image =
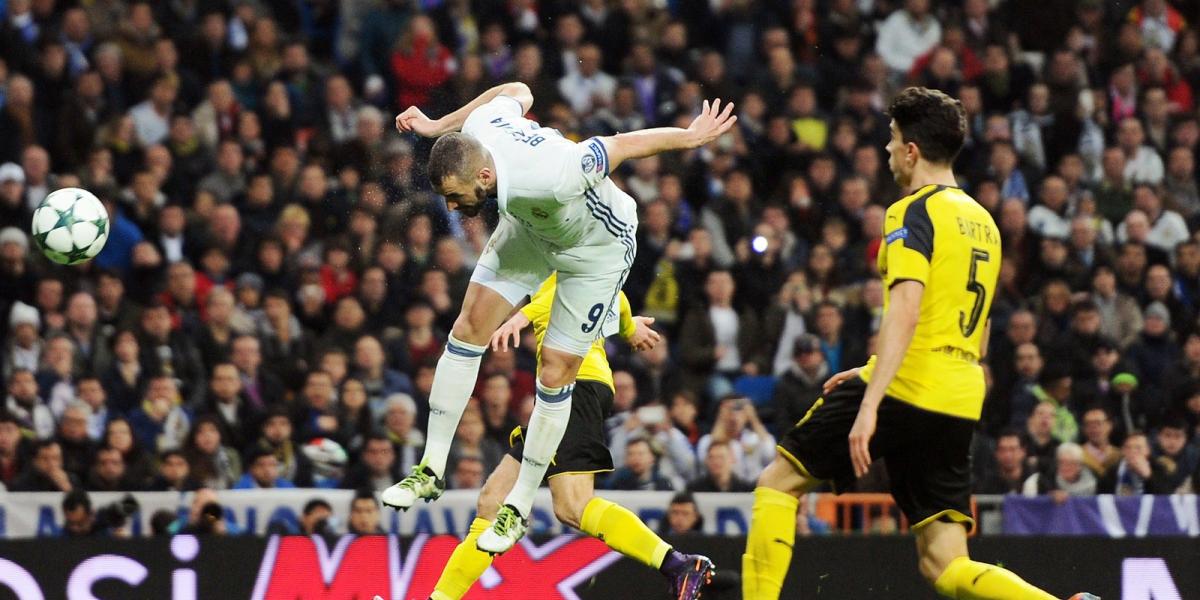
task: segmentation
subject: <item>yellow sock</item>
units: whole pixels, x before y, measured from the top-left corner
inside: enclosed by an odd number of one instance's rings
[[[743,600],[775,600],[779,598],[784,580],[790,566],[795,538],[795,525],[799,500],[790,494],[766,487],[757,487],[755,491],[751,525],[743,558]]]
[[[942,596],[959,600],[1057,600],[1055,597],[1031,585],[1012,572],[998,566],[972,561],[964,556],[953,560],[934,584],[936,591]]]
[[[604,499],[595,496],[585,507],[581,521],[581,531],[603,541],[612,549],[653,568],[659,568],[671,547],[652,531],[633,513],[627,509]]]
[[[454,550],[436,585],[435,590],[431,596],[431,600],[460,600],[492,563],[492,556],[477,549],[476,542],[479,536],[491,526],[491,521],[475,517],[469,528],[468,535]]]

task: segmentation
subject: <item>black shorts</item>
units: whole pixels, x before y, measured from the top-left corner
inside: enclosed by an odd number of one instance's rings
[[[959,522],[969,527],[973,524],[970,502],[970,451],[975,421],[924,410],[886,395],[879,408],[876,431],[870,443],[870,452],[873,459],[885,459],[892,495],[914,529],[936,520]],[[831,482],[836,494],[848,489],[856,480],[849,451],[848,437],[858,413],[867,384],[856,377],[844,382],[830,394],[818,400],[809,411],[781,440],[778,450],[806,476]]]
[[[608,446],[604,423],[613,409],[614,391],[604,383],[580,379],[575,385],[571,399],[571,412],[567,427],[554,458],[547,470],[547,478],[566,473],[589,474],[609,472],[614,470],[611,453]],[[508,455],[521,462],[524,440],[524,427],[518,427],[510,434]]]

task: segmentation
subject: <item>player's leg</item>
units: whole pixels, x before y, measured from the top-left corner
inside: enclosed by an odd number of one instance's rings
[[[817,400],[804,417],[780,440],[776,457],[760,476],[754,493],[751,526],[743,559],[743,600],[775,600],[779,598],[792,558],[799,498],[823,480],[832,480],[837,490],[854,480],[847,439],[866,387],[860,378],[845,381],[828,395]]]
[[[967,541],[969,528],[973,525],[970,502],[970,448],[975,426],[972,421],[924,411],[891,398],[885,398],[880,407],[877,440],[882,439],[879,452],[887,461],[892,496],[910,521],[916,538],[920,574],[944,597],[963,600],[1055,600],[1053,596],[1029,584],[1013,573],[1000,567],[972,561],[968,557]]]
[[[800,497],[820,482],[801,473],[798,467],[782,454],[777,454],[774,460],[759,477],[755,491],[750,530],[742,563],[743,599],[748,600],[774,600],[778,598],[791,563]]]
[[[429,399],[429,414],[425,447],[422,459],[410,476],[385,490],[381,495],[381,503],[399,509],[407,509],[418,499],[434,500],[441,495],[447,459],[455,431],[473,389],[488,339],[510,314],[514,306],[502,294],[489,287],[473,281],[469,284],[462,309],[456,321],[436,369]]]
[[[510,315],[514,306],[533,291],[550,273],[541,248],[512,222],[502,219],[474,271],[464,299],[463,306],[450,334],[445,350],[439,360],[429,398],[430,411],[423,457],[411,475],[382,493],[381,503],[399,509],[408,509],[419,497],[428,501],[440,497],[447,458],[456,428],[475,384],[483,354],[491,335]]]
[[[933,521],[920,528],[916,534],[920,572],[934,587],[941,596],[961,600],[1057,600],[1054,596],[1031,585],[1012,572],[1002,567],[969,560],[967,548],[967,530],[961,523]]]
[[[549,482],[556,517],[562,522],[604,542],[613,550],[657,570],[671,581],[673,598],[697,598],[702,588],[709,582],[715,570],[710,559],[699,555],[685,555],[672,548],[631,511],[617,504],[594,495],[594,475],[590,473],[563,473],[550,477]]]
[[[546,333],[542,341],[537,384],[536,402],[525,437],[521,469],[517,481],[491,529],[480,537],[480,549],[496,553],[504,552],[524,535],[534,496],[544,477],[570,421],[574,383],[580,366],[592,345],[601,335],[609,312],[614,307],[627,271],[583,275],[559,268],[557,285]]]
[[[492,563],[493,558],[491,554],[478,550],[476,546],[478,537],[490,527],[500,507],[502,500],[515,482],[521,464],[510,455],[506,455],[487,480],[480,492],[477,505],[477,513],[464,540],[455,548],[436,585],[430,600],[458,600],[464,596],[471,587]]]

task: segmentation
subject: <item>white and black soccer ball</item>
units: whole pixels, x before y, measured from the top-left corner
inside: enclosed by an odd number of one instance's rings
[[[91,192],[78,188],[64,188],[55,191],[46,196],[34,213],[31,229],[33,239],[45,256],[54,262],[65,265],[73,265],[92,259],[103,249],[109,234],[109,216],[102,202]]]

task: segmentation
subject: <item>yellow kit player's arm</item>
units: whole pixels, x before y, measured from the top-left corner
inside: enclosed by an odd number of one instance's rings
[[[919,281],[903,280],[893,285],[889,292],[889,307],[882,320],[879,335],[877,356],[874,371],[867,386],[859,412],[849,436],[850,452],[856,475],[862,477],[871,465],[869,442],[875,430],[877,413],[886,391],[899,369],[914,335],[919,318],[921,302],[924,292],[924,284]]]

